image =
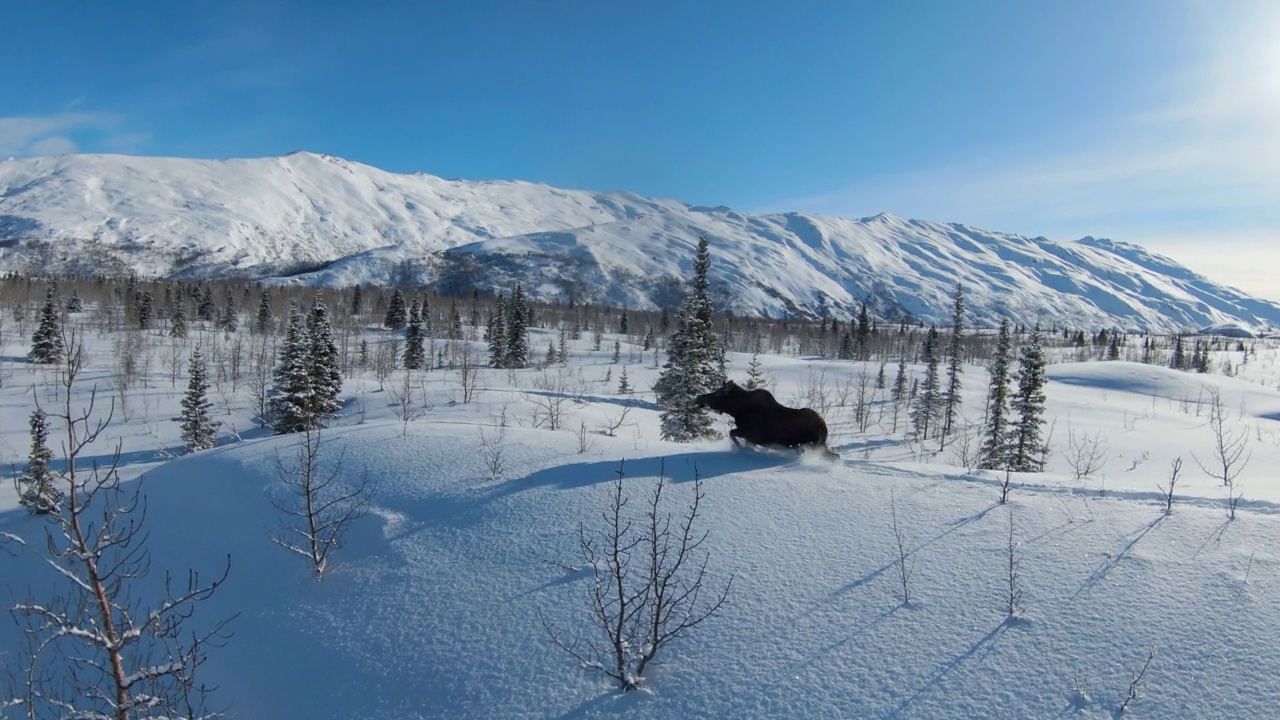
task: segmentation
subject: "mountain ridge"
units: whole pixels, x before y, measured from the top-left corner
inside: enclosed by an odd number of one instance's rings
[[[853,316],[862,301],[883,319],[946,322],[955,285],[963,283],[972,322],[989,325],[1006,316],[1016,321],[1174,331],[1232,323],[1255,329],[1280,328],[1280,305],[1222,285],[1135,244],[1089,237],[1069,243],[989,231],[961,224],[908,219],[886,212],[857,220],[799,212],[759,214],[616,191],[573,190],[519,180],[448,180],[425,173],[397,174],[329,155],[298,151],[278,157],[209,160],[119,155],[66,155],[0,161],[0,269],[26,273],[136,274],[165,278],[246,278],[321,285],[382,284],[407,279],[461,292],[504,290],[518,280],[538,299],[604,303],[639,308],[670,307],[679,296],[700,233],[711,240],[718,306],[735,314],[780,317]]]

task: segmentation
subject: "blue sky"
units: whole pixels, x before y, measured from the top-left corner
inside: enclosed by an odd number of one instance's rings
[[[208,157],[277,155],[298,149],[329,153],[394,171],[423,171],[447,177],[528,179],[569,187],[635,192],[757,211],[801,210],[858,217],[882,211],[1067,240],[1089,234],[1136,242],[1258,294],[1280,299],[1280,13],[1280,3],[1173,0],[794,1],[574,2],[552,0],[441,2],[80,2],[17,0],[0,5],[7,49],[0,56],[0,157],[79,151]]]

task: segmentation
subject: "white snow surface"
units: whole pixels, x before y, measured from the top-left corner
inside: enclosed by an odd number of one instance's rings
[[[203,675],[240,720],[299,718],[980,718],[1115,717],[1135,672],[1154,651],[1138,700],[1123,713],[1132,718],[1271,718],[1280,699],[1280,481],[1280,400],[1276,346],[1259,341],[1259,354],[1241,367],[1239,353],[1221,353],[1242,371],[1235,377],[1187,374],[1128,362],[1052,364],[1047,394],[1055,450],[1046,473],[1014,475],[1010,503],[999,505],[998,474],[961,468],[956,451],[908,444],[885,415],[865,434],[856,432],[848,406],[827,408],[837,463],[732,449],[726,439],[683,445],[661,442],[650,393],[616,394],[622,366],[635,388],[650,388],[657,372],[626,344],[621,366],[578,342],[568,368],[482,372],[479,396],[463,404],[454,374],[440,369],[420,374],[427,414],[403,426],[372,376],[347,378],[342,416],[324,439],[331,457],[343,449],[348,476],[367,470],[380,486],[374,512],[355,523],[323,582],[267,537],[279,525],[269,497],[281,490],[274,460],[296,441],[249,430],[247,390],[217,389],[222,446],[177,458],[179,387],[158,371],[132,398],[132,419],[116,421],[92,454],[105,457],[116,437],[123,443],[124,476],[142,479],[155,584],[163,571],[216,574],[229,554],[231,575],[221,592],[197,607],[197,624],[239,614],[226,647],[211,649]],[[664,472],[674,513],[689,501],[695,471],[706,485],[701,526],[708,531],[709,584],[733,584],[724,610],[660,653],[640,692],[623,693],[549,644],[538,615],[560,631],[590,633],[577,529],[598,530],[613,476],[621,466],[634,509]],[[52,594],[59,578],[42,560],[44,524],[16,507],[9,481],[0,491],[0,604]],[[1235,521],[1226,519],[1226,490],[1194,465],[1212,451],[1204,400],[1218,391],[1232,431],[1248,433],[1252,457],[1236,486],[1244,492]],[[32,393],[48,379],[43,368],[7,362],[0,392],[0,441],[6,469],[22,465]],[[761,356],[777,398],[796,406],[814,385],[832,390],[871,366],[788,356]],[[1107,463],[1092,476],[1077,479],[1065,459],[1068,434],[1099,436]],[[548,390],[559,386],[568,397],[564,430],[533,428],[530,418]],[[1011,621],[1004,611],[1011,512],[1025,614]],[[478,433],[493,434],[506,416],[506,477],[488,478]],[[901,603],[890,507],[909,539],[912,603]],[[987,377],[980,367],[966,366],[963,417],[980,418]],[[1164,516],[1156,488],[1178,455],[1186,462],[1173,513]],[[95,346],[79,398],[107,373],[110,345]],[[0,622],[0,666],[14,661],[17,628]],[[729,372],[741,381],[749,358],[731,353]],[[615,438],[601,432],[631,406]],[[548,339],[535,330],[534,349]]]
[[[31,273],[133,273],[154,277],[245,276],[333,286],[387,282],[405,269],[417,280],[444,280],[461,292],[508,289],[519,279],[536,299],[590,302],[647,309],[674,305],[673,280],[690,276],[689,260],[700,233],[710,238],[714,261],[711,274],[721,308],[745,315],[852,317],[864,300],[878,316],[892,321],[907,316],[944,323],[955,282],[964,283],[973,320],[991,326],[1002,316],[1019,322],[1174,331],[1225,323],[1265,329],[1280,327],[1280,304],[1250,297],[1132,244],[1089,238],[1063,243],[885,214],[855,220],[801,213],[755,214],[618,192],[567,190],[527,182],[447,180],[424,174],[395,174],[338,158],[299,151],[279,158],[208,160],[102,155],[57,156],[0,161],[0,268]]]

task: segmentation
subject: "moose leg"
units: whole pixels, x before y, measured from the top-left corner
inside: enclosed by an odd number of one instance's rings
[[[736,426],[729,431],[729,436],[735,447],[743,448],[742,433]]]

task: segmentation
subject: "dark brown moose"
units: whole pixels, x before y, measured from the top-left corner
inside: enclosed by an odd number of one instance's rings
[[[742,446],[742,440],[755,445],[803,450],[809,448],[822,450],[827,457],[839,457],[826,447],[828,429],[820,414],[809,408],[791,408],[781,404],[765,389],[746,389],[729,380],[720,389],[695,397],[695,404],[731,416],[737,426],[730,430],[730,439],[738,446]]]

